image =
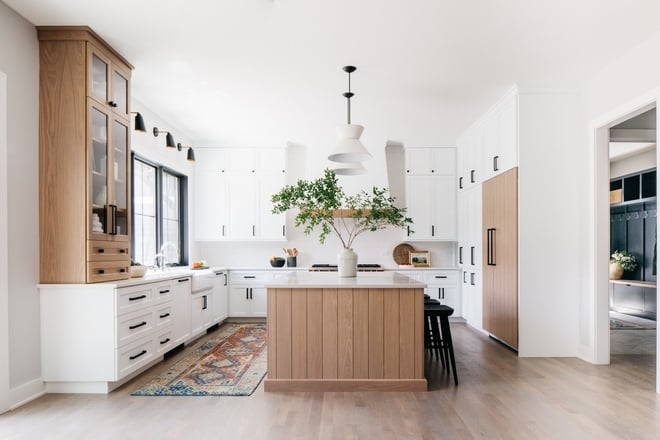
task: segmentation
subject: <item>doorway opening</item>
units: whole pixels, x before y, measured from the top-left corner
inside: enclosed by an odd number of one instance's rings
[[[655,373],[656,354],[657,284],[657,200],[656,108],[654,107],[619,123],[609,128],[609,175],[610,209],[609,319],[610,363],[626,362],[625,357],[635,356],[637,363],[647,366],[647,370],[652,377]]]

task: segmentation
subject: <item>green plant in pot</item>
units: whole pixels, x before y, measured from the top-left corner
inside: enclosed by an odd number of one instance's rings
[[[339,239],[343,247],[338,259],[339,276],[349,277],[356,276],[357,256],[352,250],[355,239],[366,232],[381,230],[390,226],[405,227],[412,224],[412,219],[405,216],[406,209],[395,206],[393,197],[389,196],[387,189],[373,187],[370,192],[362,191],[354,195],[346,195],[338,183],[338,179],[333,171],[326,169],[322,178],[310,181],[300,180],[294,185],[285,186],[271,198],[274,205],[272,212],[278,215],[292,209],[298,209],[295,219],[295,226],[304,228],[304,233],[309,236],[316,228],[320,228],[319,240],[322,245],[329,234],[334,233]]]
[[[610,258],[610,263],[609,267],[610,279],[620,279],[623,275],[624,271],[633,271],[637,266],[637,258],[626,250],[615,250],[612,254]]]

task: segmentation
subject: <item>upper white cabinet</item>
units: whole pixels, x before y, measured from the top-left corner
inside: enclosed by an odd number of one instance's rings
[[[517,102],[518,98],[518,94],[508,94],[497,105],[488,116],[484,124],[485,128],[484,150],[481,156],[483,160],[482,166],[483,172],[483,181],[487,180],[503,172],[511,169],[517,165],[518,139],[518,107]]]
[[[407,215],[413,219],[413,225],[404,232],[404,239],[408,241],[449,241],[456,240],[456,182],[455,178],[456,156],[455,148],[451,147],[433,148],[411,148],[406,150],[406,201]]]
[[[276,215],[272,213],[271,196],[285,186],[286,158],[285,149],[265,149],[238,148],[234,149],[200,149],[195,172],[195,238],[201,241],[228,240],[284,240],[286,235],[284,214]]]
[[[518,94],[516,89],[512,89],[481,118],[472,125],[457,141],[457,180],[459,191],[471,188],[493,177],[518,165]]]

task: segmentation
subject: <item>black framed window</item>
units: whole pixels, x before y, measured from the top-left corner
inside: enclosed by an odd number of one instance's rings
[[[137,155],[133,155],[133,232],[132,255],[133,260],[148,265],[153,265],[157,255],[163,255],[168,265],[187,265],[187,177],[156,163],[150,161]]]

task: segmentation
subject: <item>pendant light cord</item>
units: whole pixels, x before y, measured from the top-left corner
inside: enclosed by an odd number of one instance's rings
[[[358,69],[353,66],[346,66],[342,69],[348,73],[348,91],[342,95],[347,98],[347,122],[350,126],[351,122],[351,103],[350,99],[355,95],[351,91],[351,73]]]

